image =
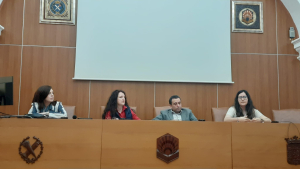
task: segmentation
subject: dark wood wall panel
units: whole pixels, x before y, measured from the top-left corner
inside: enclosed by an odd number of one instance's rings
[[[34,93],[37,89],[39,87],[43,85],[49,85],[53,88],[55,95],[55,100],[61,101],[65,105],[69,105],[76,106],[76,115],[80,117],[88,117],[89,87],[89,81],[76,81],[72,80],[74,74],[75,56],[75,48],[62,48],[40,47],[24,47],[23,56],[22,78],[21,97],[20,114],[25,114],[28,112]]]
[[[153,118],[152,111],[153,113],[154,97],[154,83],[150,82],[126,82],[96,81],[92,81],[91,86],[91,107],[90,118],[101,118],[102,113],[101,110],[101,106],[105,106],[111,94],[115,90],[123,90],[126,94],[128,101],[129,106],[137,107],[137,116],[143,120],[149,120]]]
[[[182,106],[185,107],[189,107],[197,118],[200,119],[212,120],[211,112],[211,108],[213,107],[217,107],[217,86],[216,84],[182,83],[156,83],[155,98],[155,105],[156,107],[167,106],[169,105],[169,99],[172,95],[176,95],[180,96],[182,102]]]
[[[23,8],[24,0],[5,0],[1,6],[2,6],[0,12],[0,25],[1,25],[5,28],[1,33],[0,40],[0,44],[22,44],[22,35],[23,15]]]
[[[20,77],[20,72],[21,52],[21,47],[19,46],[0,46],[0,77],[14,76],[13,77],[13,105],[1,106],[0,107],[0,112],[16,115],[18,114],[19,93]]]
[[[262,3],[263,1],[264,19],[264,32],[263,34],[251,33],[231,33],[231,52],[234,53],[262,53],[275,54],[277,53],[276,34],[276,19],[275,0],[261,0]],[[245,1],[258,1],[256,0],[242,0]]]
[[[294,48],[294,46],[289,38],[289,29],[290,27],[294,27],[296,31],[296,38],[300,37],[299,36],[297,29],[293,21],[293,20],[288,11],[280,0],[277,0],[277,15],[278,19],[277,23],[278,29],[278,53],[281,54],[298,54],[298,53]]]
[[[25,11],[24,34],[24,45],[32,45],[55,46],[66,46],[75,47],[76,45],[76,26],[62,25],[44,24],[40,24],[39,21],[40,4],[40,0],[27,0],[25,6]]]
[[[282,55],[284,56],[279,56],[279,75],[280,83],[279,81],[280,93],[280,108],[283,109],[290,109],[295,108],[299,109],[300,107],[300,64],[299,60],[296,59],[296,56],[286,56]]]
[[[260,111],[267,116],[271,118],[272,117],[271,110],[278,109],[278,94],[277,61],[277,57],[274,55],[232,55],[232,75],[234,84],[219,84],[218,97],[219,107],[229,107],[233,105],[235,96],[238,91],[244,89],[248,91],[253,101],[255,107]]]

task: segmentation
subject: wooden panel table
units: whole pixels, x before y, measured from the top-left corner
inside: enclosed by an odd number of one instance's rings
[[[237,169],[287,169],[299,168],[299,166],[288,165],[286,157],[286,142],[284,139],[287,135],[287,130],[288,124],[265,124],[210,122],[188,122],[166,121],[147,121],[77,120],[33,119],[0,119],[0,168],[11,169],[21,168],[26,169],[85,169],[131,168],[179,168],[190,169],[194,168],[211,169],[228,169],[232,168]],[[156,158],[156,142],[157,138],[167,133],[169,133],[179,139],[179,159],[168,164]],[[28,164],[21,159],[18,150],[20,142],[29,135],[30,146],[35,141],[32,137],[36,136],[43,142],[44,148],[44,152],[39,160],[34,164]],[[290,132],[290,137],[297,134],[295,127],[291,125]],[[35,151],[36,155],[40,150],[39,146]],[[22,146],[22,153],[27,150]],[[300,130],[300,124],[295,124],[297,125]]]
[[[157,168],[182,168],[187,169],[191,168],[220,169],[227,169],[232,168],[231,151],[231,123],[198,122],[159,121],[119,121],[108,120],[103,121],[102,144],[102,151],[101,168],[109,169],[114,168],[146,168],[150,169]],[[156,142],[157,138],[167,133],[171,134],[179,139],[179,159],[176,160],[168,164],[156,158]]]
[[[0,169],[67,169],[100,168],[101,144],[102,120],[78,120],[56,119],[0,119]],[[18,147],[25,137],[29,136],[30,146],[36,141],[31,137],[36,136],[43,142],[44,149],[43,153],[36,163],[32,164],[28,164],[20,158]],[[40,151],[40,146],[35,151],[36,156]],[[27,150],[22,147],[23,154]]]
[[[256,124],[250,123],[232,123],[232,139],[233,169],[291,169],[295,168],[299,169],[300,168],[299,164],[298,166],[291,165],[287,163],[287,142],[283,139],[287,137],[287,132],[288,124],[268,123],[260,123]],[[290,128],[290,136],[298,135],[295,126],[291,125]],[[300,129],[300,124],[296,124],[299,129]]]

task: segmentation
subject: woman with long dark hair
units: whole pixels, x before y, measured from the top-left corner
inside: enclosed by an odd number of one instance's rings
[[[136,120],[140,120],[140,119],[130,108],[127,101],[125,92],[121,90],[117,90],[113,91],[107,103],[104,111],[102,115],[102,119],[114,119],[118,120],[121,119]]]
[[[230,107],[224,119],[225,122],[257,122],[262,123],[267,122],[271,122],[271,120],[267,117],[265,116],[254,107],[253,103],[249,94],[246,90],[240,90],[237,94],[235,98],[235,102],[234,106]]]
[[[34,97],[32,101],[31,108],[28,113],[29,114],[40,114],[46,116],[48,116],[52,118],[56,118],[67,117],[67,113],[63,107],[62,103],[57,101],[54,101],[54,94],[53,90],[51,86],[46,85],[38,88],[34,95]]]

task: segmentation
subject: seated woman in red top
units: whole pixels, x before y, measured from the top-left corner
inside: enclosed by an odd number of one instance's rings
[[[108,101],[104,111],[102,115],[102,119],[113,119],[120,120],[118,119],[135,120],[140,120],[140,119],[130,108],[127,101],[126,96],[124,91],[120,90],[116,90],[114,91],[113,91]]]

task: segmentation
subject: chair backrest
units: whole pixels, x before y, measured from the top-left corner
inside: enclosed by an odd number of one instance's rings
[[[300,123],[300,109],[285,109],[283,110],[272,110],[273,114],[273,120],[276,121],[283,122],[287,122]]]
[[[154,107],[153,117],[154,116],[155,117],[159,115],[161,114],[159,113],[163,110],[170,109],[170,106],[164,106],[162,107]]]
[[[213,121],[218,122],[223,122],[226,114],[229,108],[230,107],[223,107],[221,108],[212,108],[212,115]]]
[[[154,107],[153,117],[154,116],[155,117],[161,114],[160,113],[160,112],[167,109],[170,109],[170,106],[164,106],[162,107]],[[189,109],[189,107],[181,107],[184,108]]]
[[[67,113],[68,119],[73,119],[73,115],[75,114],[75,106],[71,106],[65,105],[63,106]]]
[[[130,107],[136,115],[137,115],[137,107]],[[105,109],[105,106],[101,106],[101,112],[100,110],[101,115],[102,115]]]

